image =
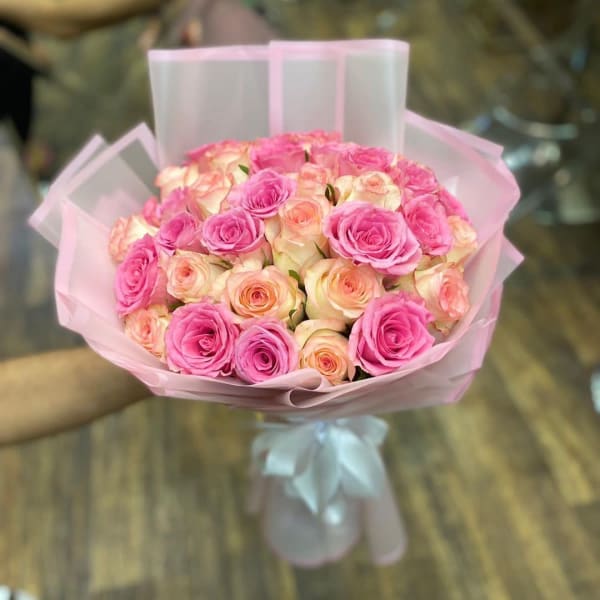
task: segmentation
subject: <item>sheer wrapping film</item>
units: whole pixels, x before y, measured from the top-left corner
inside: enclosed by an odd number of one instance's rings
[[[181,163],[187,151],[199,145],[227,139],[254,139],[284,132],[317,129],[341,131],[343,138],[365,145],[382,146],[395,151],[402,151],[408,62],[408,45],[402,42],[387,40],[360,40],[344,42],[274,42],[267,46],[255,46],[151,51],[149,57],[155,123],[160,166]]]

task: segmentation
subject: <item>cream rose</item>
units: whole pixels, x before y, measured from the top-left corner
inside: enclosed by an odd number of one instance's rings
[[[238,316],[240,320],[252,318],[272,317],[292,326],[300,322],[304,313],[305,294],[299,289],[297,280],[281,271],[276,266],[268,266],[259,271],[243,271],[232,273],[227,277],[224,288],[223,301],[228,304],[234,314]]]
[[[338,178],[335,183],[337,204],[354,201],[365,202],[394,211],[398,209],[402,202],[402,193],[398,187],[394,183],[390,176],[382,172],[370,171],[355,177],[346,175]]]
[[[205,145],[194,150],[188,153],[188,158],[199,167],[202,171],[217,170],[228,175],[233,179],[235,183],[241,183],[247,179],[247,174],[239,167],[242,165],[247,167],[250,163],[249,156],[250,144],[246,142],[241,142],[229,140],[217,143]]]
[[[324,197],[327,184],[332,180],[332,175],[330,170],[322,166],[311,163],[306,163],[301,167],[297,177],[297,195],[310,197],[318,195]]]
[[[270,243],[273,250],[273,263],[286,274],[291,270],[299,274],[301,279],[305,270],[328,254],[328,246],[327,239],[322,232],[322,223],[325,217],[330,213],[331,207],[323,195],[311,197],[295,197],[288,200],[278,211],[278,215],[267,221],[265,228],[265,236]]]
[[[470,308],[468,283],[464,280],[462,268],[452,263],[441,263],[426,270],[415,272],[415,285],[417,292],[425,301],[425,305],[435,318],[435,327],[444,334],[448,334],[453,324],[464,316]]]
[[[223,260],[218,257],[178,249],[169,259],[166,267],[167,281],[167,290],[169,294],[185,303],[197,302],[206,296],[214,297],[213,287],[217,279],[227,268]]]
[[[147,234],[153,236],[158,232],[158,228],[151,225],[140,215],[131,215],[133,216],[119,218],[115,223],[110,233],[109,242],[109,253],[111,257],[115,262],[119,263],[123,261],[131,244],[142,238]]]
[[[297,326],[294,335],[300,348],[299,368],[313,368],[320,372],[333,385],[337,385],[353,378],[355,374],[355,367],[348,355],[348,339],[342,335],[346,328],[344,320],[330,319],[305,320]]]
[[[171,318],[167,306],[163,305],[152,305],[147,308],[138,310],[128,315],[125,319],[125,334],[131,339],[152,354],[164,362],[165,360],[165,333]]]
[[[157,175],[154,183],[160,190],[160,194],[161,200],[165,200],[174,189],[185,187],[186,184],[184,182],[188,168],[187,167],[171,166],[167,166],[160,171]]]
[[[319,261],[307,269],[304,275],[304,280],[307,296],[306,312],[310,319],[340,319],[347,323],[351,323],[361,316],[370,301],[384,294],[382,275],[377,273],[368,265],[355,265],[351,262],[343,259],[326,259]]]
[[[281,237],[277,237],[272,245],[273,253],[273,264],[286,274],[293,270],[298,276],[303,284],[305,271],[323,258],[323,254],[327,249],[326,241],[322,241],[323,247],[314,242],[309,241],[305,243],[292,241]]]
[[[201,220],[205,219],[220,212],[232,187],[231,179],[225,174],[219,171],[212,171],[201,173],[197,172],[197,166],[190,166],[190,173],[186,179],[189,199],[187,208]],[[191,172],[194,168],[196,172]]]
[[[452,246],[446,257],[447,262],[451,262],[461,264],[465,262],[476,250],[478,246],[477,238],[477,234],[474,228],[466,221],[458,216],[451,216],[447,218],[452,236]]]

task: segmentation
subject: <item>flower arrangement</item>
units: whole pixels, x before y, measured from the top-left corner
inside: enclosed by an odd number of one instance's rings
[[[128,336],[176,372],[209,377],[236,377],[252,385],[303,368],[315,369],[332,385],[394,372],[445,338],[469,309],[469,288],[463,275],[465,261],[477,250],[477,235],[462,204],[440,183],[431,169],[396,153],[346,142],[336,133],[313,131],[278,135],[249,142],[227,141],[206,145],[189,152],[185,165],[164,167],[155,178],[160,196],[148,198],[140,212],[118,219],[111,230],[108,250],[117,267],[115,279],[116,308]]]

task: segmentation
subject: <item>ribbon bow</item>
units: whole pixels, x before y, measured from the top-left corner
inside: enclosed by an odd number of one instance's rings
[[[297,564],[314,565],[338,558],[356,542],[363,526],[369,539],[374,560],[379,563],[393,562],[402,554],[405,544],[405,534],[393,497],[379,449],[388,431],[388,425],[382,420],[368,415],[327,421],[288,423],[264,423],[263,430],[255,439],[252,446],[253,470],[255,474],[253,510],[257,512],[262,507],[266,523],[265,532],[272,546],[285,558]]]
[[[263,475],[284,478],[286,493],[291,496],[300,498],[313,514],[323,514],[341,492],[349,496],[364,498],[380,495],[385,475],[385,469],[378,450],[387,433],[388,426],[383,420],[368,416],[332,421],[321,421],[293,426],[288,424],[265,424],[266,430],[254,440],[252,451],[254,463]]]

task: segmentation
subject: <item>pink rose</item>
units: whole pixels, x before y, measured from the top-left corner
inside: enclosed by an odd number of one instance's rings
[[[169,294],[185,303],[197,302],[212,294],[213,287],[217,279],[226,269],[221,259],[214,256],[182,250],[177,250],[167,263],[166,273],[167,277],[167,290]]]
[[[288,199],[294,195],[296,188],[296,183],[290,178],[280,174],[272,169],[265,169],[253,175],[244,183],[237,188],[230,198],[230,204],[242,208],[254,216],[263,219],[276,215],[278,210]]]
[[[152,236],[156,234],[158,228],[151,226],[141,215],[131,215],[133,216],[119,218],[114,224],[109,237],[109,253],[112,259],[116,262],[122,262],[124,259],[130,246],[136,241],[148,234]]]
[[[354,322],[365,310],[372,299],[384,295],[382,276],[375,271],[368,265],[355,265],[351,262],[343,259],[328,259],[318,261],[307,269],[304,275],[304,282],[307,295],[306,312],[311,319],[335,319],[350,323]]]
[[[438,193],[439,201],[443,206],[447,215],[450,216],[457,216],[470,224],[470,220],[464,208],[457,198],[450,193],[447,189],[442,187]]]
[[[469,222],[456,215],[448,217],[447,221],[452,235],[452,246],[446,257],[446,261],[459,264],[464,262],[478,249],[477,234],[475,230]]]
[[[406,189],[410,195],[415,195],[431,194],[437,192],[440,186],[438,181],[431,169],[414,161],[400,157],[396,165],[390,171],[393,180],[400,189]]]
[[[350,202],[335,208],[325,222],[324,233],[328,237],[331,249],[340,256],[351,260],[356,264],[368,264],[381,273],[392,275],[404,275],[415,269],[422,255],[418,241],[410,230],[402,214],[362,202]]]
[[[159,252],[153,239],[150,235],[146,235],[141,239],[135,242],[130,248],[123,262],[117,267],[115,279],[115,292],[117,303],[117,312],[122,317],[142,308],[145,308],[152,304],[164,304],[167,296],[166,289],[166,279],[165,274],[159,262]]]
[[[237,256],[258,250],[264,244],[264,225],[263,221],[255,217],[242,208],[234,208],[225,212],[209,217],[204,223],[203,231],[204,243],[209,252],[222,256]]]
[[[164,200],[158,207],[158,216],[161,223],[169,221],[170,219],[179,214],[187,211],[190,198],[189,189],[184,187],[180,188],[177,188],[170,192],[168,196]]]
[[[366,172],[356,177],[348,175],[344,176],[337,179],[334,185],[339,194],[336,193],[337,201],[337,205],[347,202],[357,201],[365,202],[391,210],[396,210],[400,207],[402,200],[402,194],[400,190],[393,182],[389,175],[382,172]]]
[[[177,249],[198,251],[202,249],[202,223],[189,213],[183,211],[162,224],[156,236],[156,245],[167,254],[172,255]]]
[[[414,197],[405,202],[402,209],[409,227],[419,242],[424,253],[435,256],[440,256],[445,254],[449,251],[452,244],[452,236],[444,208],[436,195],[429,194]]]
[[[272,169],[280,173],[291,173],[299,171],[302,166],[306,161],[305,151],[301,144],[284,139],[278,138],[269,138],[260,141],[253,147],[250,153],[251,165],[251,172],[256,172],[265,169]]]
[[[258,383],[290,372],[298,368],[298,347],[292,335],[280,321],[273,319],[261,319],[256,321],[249,321],[248,326],[241,334],[235,348],[235,371],[239,378],[249,383]]]
[[[196,216],[202,220],[210,216],[221,212],[222,207],[232,187],[232,183],[229,176],[219,171],[211,171],[199,174],[190,183],[187,189],[188,201],[188,209]]]
[[[165,335],[166,329],[170,321],[171,316],[166,305],[152,305],[145,309],[140,309],[132,313],[125,318],[125,326],[124,330],[126,335],[149,352],[161,360],[165,361]]]
[[[348,352],[354,363],[373,376],[381,375],[392,372],[402,367],[432,347],[435,338],[428,332],[428,324],[434,319],[420,298],[400,292],[374,299],[369,305],[364,313],[355,323],[350,334]]]
[[[417,292],[425,301],[425,305],[434,317],[436,327],[446,335],[454,323],[463,317],[470,308],[468,284],[464,280],[462,270],[454,264],[441,263],[426,270],[415,272],[415,284]]]
[[[233,368],[234,348],[239,336],[239,327],[234,323],[233,316],[225,306],[219,303],[214,304],[207,299],[197,303],[188,304],[178,308],[174,312],[166,333],[167,362],[170,369],[181,373],[209,377],[228,376],[232,374]]]
[[[313,145],[310,151],[310,161],[319,166],[326,169],[336,178],[340,175],[340,168],[339,163],[342,152],[346,150],[348,144],[335,141],[332,141],[321,144]]]
[[[160,224],[160,205],[156,197],[152,196],[145,203],[142,210],[142,215],[145,219],[150,225],[158,227]]]
[[[347,144],[339,157],[339,175],[359,175],[366,172],[373,171],[386,172],[391,166],[394,155],[385,149],[372,147],[367,147],[354,144]]]
[[[332,319],[321,319],[317,320],[306,320],[299,324],[294,331],[294,336],[300,348],[299,364],[300,368],[312,368],[317,370],[333,385],[341,384],[346,380],[352,380],[355,374],[355,367],[348,355],[348,339],[342,335],[346,327],[345,321]]]
[[[305,299],[305,295],[299,288],[298,281],[280,270],[275,266],[268,266],[259,271],[249,271],[231,272],[227,278],[224,293],[224,300],[235,314],[243,319],[267,317],[278,319],[288,324],[296,324],[303,318],[303,306]]]

